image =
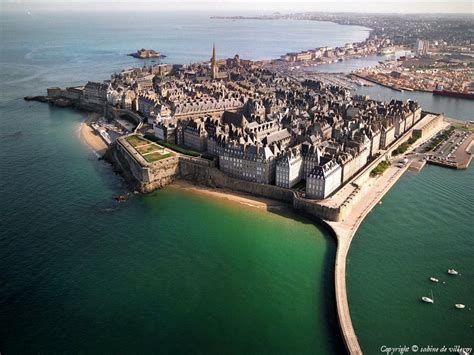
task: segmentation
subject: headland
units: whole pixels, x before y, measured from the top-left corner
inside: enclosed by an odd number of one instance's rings
[[[229,190],[250,195],[252,199],[241,197],[231,199],[240,203],[254,205],[253,196],[258,197],[258,208],[277,208],[288,206],[301,213],[314,218],[332,230],[338,242],[335,276],[336,300],[340,326],[349,353],[358,355],[361,351],[351,322],[345,284],[346,257],[355,232],[365,216],[415,160],[424,160],[424,154],[408,154],[447,126],[443,115],[424,111],[415,101],[398,101],[382,102],[355,95],[345,88],[304,77],[298,78],[275,70],[266,63],[241,59],[238,55],[224,60],[217,59],[215,47],[210,62],[187,65],[160,64],[125,70],[103,82],[88,82],[84,87],[68,88],[49,88],[47,96],[34,99],[79,108],[103,118],[101,123],[89,123],[109,146],[104,155],[136,190],[146,193],[181,180],[178,187],[198,192],[188,184],[205,187],[200,193],[224,197]],[[89,130],[84,131],[89,139],[93,133]]]

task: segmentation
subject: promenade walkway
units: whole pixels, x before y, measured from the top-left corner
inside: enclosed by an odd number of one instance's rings
[[[336,302],[339,318],[339,322],[343,336],[347,349],[350,354],[363,354],[352,324],[349,308],[346,285],[346,261],[351,242],[358,228],[365,217],[404,173],[410,164],[410,162],[401,169],[393,165],[381,176],[370,183],[363,187],[363,191],[359,192],[364,194],[364,198],[360,199],[353,207],[349,216],[341,222],[327,222],[333,229],[337,237],[337,247],[335,269],[335,282]]]
[[[402,167],[394,163],[380,176],[376,178],[371,178],[362,184],[359,191],[356,191],[355,187],[348,184],[344,187],[349,191],[340,191],[339,201],[347,195],[356,193],[360,197],[354,202],[350,212],[343,220],[338,222],[325,221],[333,230],[337,239],[337,245],[335,269],[335,283],[336,303],[340,327],[348,352],[352,355],[356,355],[363,354],[353,327],[349,307],[346,284],[346,263],[347,257],[351,243],[360,225],[369,212],[370,212],[417,158],[416,156],[406,154],[395,158],[399,161],[407,158],[408,162]],[[411,146],[408,153],[415,149],[428,140],[441,129],[447,126],[446,122],[441,125],[428,136],[421,139]]]

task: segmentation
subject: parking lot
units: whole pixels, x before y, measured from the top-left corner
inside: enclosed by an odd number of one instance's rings
[[[432,152],[427,155],[430,162],[457,168],[466,168],[471,159],[471,154],[466,151],[472,142],[473,134],[469,132],[460,131],[456,130],[446,142],[444,142]]]

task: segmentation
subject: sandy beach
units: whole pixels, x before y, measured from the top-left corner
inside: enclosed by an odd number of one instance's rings
[[[103,156],[108,146],[104,141],[93,129],[90,124],[94,119],[98,118],[97,114],[90,114],[84,121],[81,125],[80,130],[80,136],[83,141],[93,150],[100,156]]]
[[[229,202],[263,210],[277,210],[290,208],[290,206],[282,202],[265,198],[252,196],[247,194],[237,192],[222,188],[211,188],[203,186],[198,186],[184,180],[176,180],[168,187],[184,190],[201,195],[228,201]]]

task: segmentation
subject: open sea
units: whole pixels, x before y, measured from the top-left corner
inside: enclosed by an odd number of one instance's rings
[[[168,13],[81,13],[41,12],[23,13],[0,10],[0,322],[0,352],[7,354],[48,353],[89,353],[340,354],[344,352],[335,312],[333,281],[335,242],[323,228],[289,212],[275,213],[261,211],[169,188],[144,196],[133,195],[127,203],[117,204],[112,197],[126,191],[123,181],[82,143],[77,132],[85,115],[74,111],[22,100],[25,95],[43,94],[47,87],[81,85],[88,80],[102,80],[122,69],[144,63],[125,54],[146,46],[166,54],[165,62],[182,63],[208,60],[215,41],[219,58],[240,54],[242,58],[261,59],[324,45],[334,46],[367,38],[368,28],[305,21],[211,20],[204,14]],[[348,279],[349,299],[356,331],[366,354],[376,354],[381,345],[420,344],[472,345],[474,312],[452,310],[452,304],[460,302],[474,308],[474,269],[472,168],[462,172],[427,166],[420,174],[406,174],[362,225],[349,256]],[[458,105],[444,98],[454,117],[472,120],[473,104],[464,100]],[[417,300],[432,289],[437,302],[430,308]],[[453,266],[463,274],[456,278],[447,278],[445,270]],[[436,275],[447,284],[430,285],[426,278]],[[466,107],[456,116],[458,106]]]

